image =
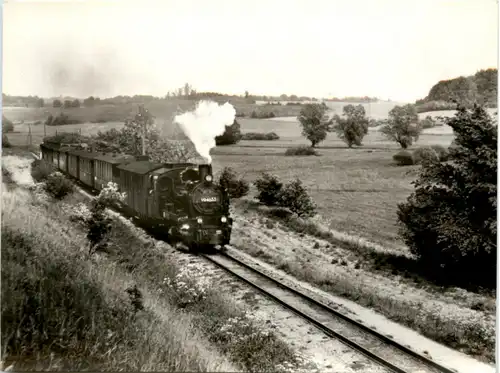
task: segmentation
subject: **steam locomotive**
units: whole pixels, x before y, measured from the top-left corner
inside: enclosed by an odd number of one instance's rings
[[[120,192],[126,192],[126,197],[119,207],[127,214],[136,217],[141,224],[167,236],[171,241],[183,243],[191,249],[214,248],[229,244],[233,221],[229,212],[229,197],[227,191],[213,182],[212,166],[208,164],[180,163],[158,163],[150,161],[147,156],[134,156],[112,153],[101,153],[59,146],[48,143],[40,144],[42,160],[52,164],[61,172],[77,180],[87,187],[98,192],[110,182],[117,183]]]

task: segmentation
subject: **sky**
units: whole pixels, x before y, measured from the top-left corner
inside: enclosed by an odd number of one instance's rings
[[[220,0],[105,1],[82,1],[51,2],[39,1],[3,1],[3,92],[12,95],[35,95],[46,97],[65,95],[80,97],[146,94],[162,96],[187,82],[199,91],[212,91],[236,94],[252,93],[270,95],[290,94],[319,97],[370,96],[404,102],[409,102],[425,97],[432,86],[440,80],[473,74],[478,70],[498,66],[498,4],[496,0]]]

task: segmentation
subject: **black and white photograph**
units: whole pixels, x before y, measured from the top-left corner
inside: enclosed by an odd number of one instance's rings
[[[493,0],[99,0],[2,1],[1,276],[1,311],[0,372],[52,371],[121,372],[436,373],[495,373],[497,352],[497,198],[499,3]]]

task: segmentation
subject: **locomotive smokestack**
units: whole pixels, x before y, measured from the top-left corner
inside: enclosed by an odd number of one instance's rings
[[[211,164],[203,164],[198,166],[200,177],[201,181],[205,181],[205,177],[208,175],[212,175],[212,168]]]

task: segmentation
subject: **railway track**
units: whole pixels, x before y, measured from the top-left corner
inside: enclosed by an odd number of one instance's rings
[[[257,269],[224,252],[219,255],[201,255],[206,259],[257,290],[264,295],[307,321],[327,335],[340,341],[391,371],[401,373],[427,372],[432,373],[457,373],[457,371],[447,368],[420,354],[400,344],[388,337],[374,330],[322,303],[306,295],[263,273]]]

